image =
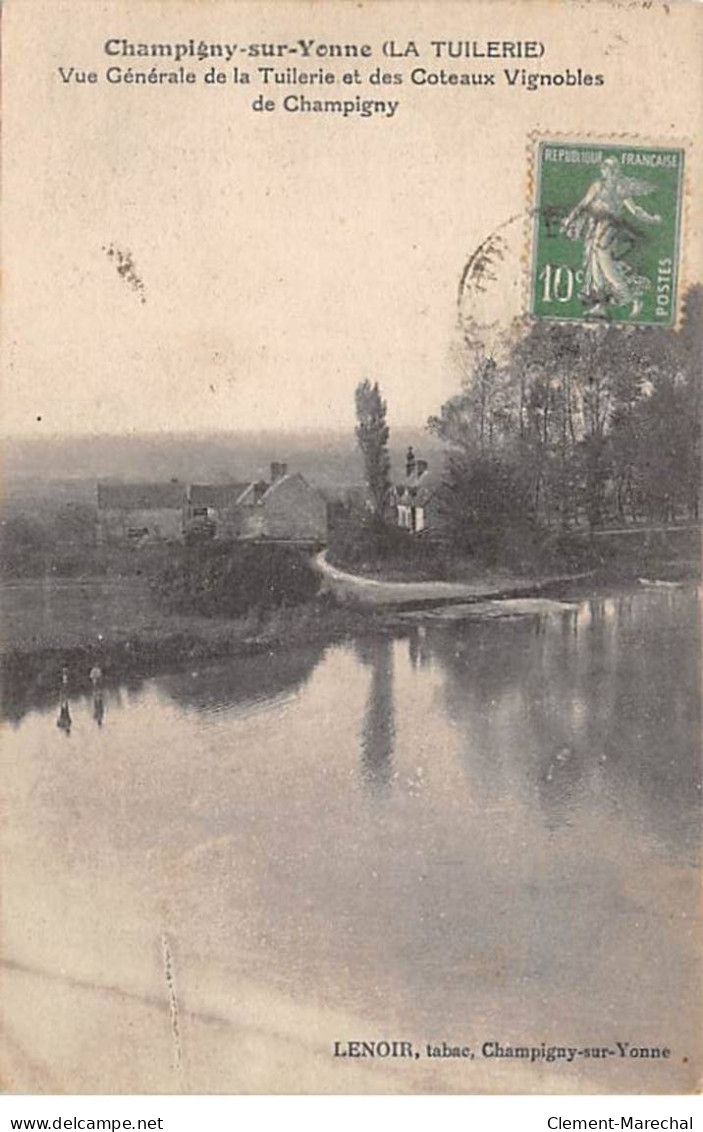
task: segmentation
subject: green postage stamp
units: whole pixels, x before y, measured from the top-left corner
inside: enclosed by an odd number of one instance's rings
[[[539,141],[536,154],[536,193],[531,274],[530,312],[537,317],[562,320],[603,319],[619,323],[673,325],[676,318],[684,160],[684,149],[637,145]]]

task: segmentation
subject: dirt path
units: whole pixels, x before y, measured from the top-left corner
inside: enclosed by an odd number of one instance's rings
[[[527,596],[541,592],[548,586],[588,576],[584,574],[556,576],[538,579],[497,573],[469,582],[427,581],[400,582],[365,577],[345,572],[329,563],[323,550],[314,560],[315,566],[323,576],[326,586],[338,599],[373,606],[415,607],[511,597]]]

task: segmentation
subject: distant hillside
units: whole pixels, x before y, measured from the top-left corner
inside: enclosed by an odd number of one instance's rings
[[[62,494],[71,489],[66,481],[82,481],[82,488],[76,483],[77,498],[85,498],[86,483],[105,478],[164,481],[175,477],[186,482],[226,482],[268,477],[271,460],[287,461],[291,471],[298,471],[320,488],[333,488],[363,483],[361,459],[353,436],[339,433],[314,433],[265,431],[260,433],[224,433],[205,435],[186,434],[179,436],[143,435],[79,437],[53,437],[45,439],[8,439],[3,442],[3,477],[5,498],[23,494],[33,480],[37,489],[41,483],[62,483]],[[437,441],[421,429],[399,429],[392,432],[390,444],[394,478],[402,477],[405,451],[411,443],[418,453],[431,457],[442,449]]]

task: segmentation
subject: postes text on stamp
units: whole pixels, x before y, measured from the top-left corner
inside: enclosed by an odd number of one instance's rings
[[[561,320],[604,320],[633,324],[674,325],[676,315],[684,160],[684,149],[637,145],[542,141],[537,143],[535,179],[536,192],[531,269],[530,312],[537,317]]]

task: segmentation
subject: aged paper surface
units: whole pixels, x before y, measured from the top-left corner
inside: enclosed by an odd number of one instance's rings
[[[640,405],[659,387],[646,327],[686,342],[686,308],[701,281],[701,11],[695,4],[504,2],[227,2],[227,0],[5,0],[3,13],[3,430],[6,437],[4,521],[13,558],[4,578],[1,1076],[5,1092],[693,1092],[701,1075],[697,858],[700,787],[691,578],[636,569],[630,587],[560,593],[561,609],[514,607],[510,618],[379,620],[325,633],[250,623],[245,640],[266,646],[236,655],[231,620],[208,615],[207,646],[183,618],[166,630],[133,556],[156,533],[156,542],[181,539],[180,492],[196,529],[221,518],[235,484],[255,521],[266,492],[297,473],[290,502],[261,520],[266,541],[299,505],[295,491],[325,491],[332,504],[364,481],[354,453],[354,391],[364,379],[381,384],[394,447],[394,480],[410,437],[433,471],[442,457],[437,434],[422,439],[425,422],[460,390],[461,342],[498,359],[507,333],[521,319],[634,335],[629,364]],[[91,575],[92,545],[57,567],[40,533],[81,548],[81,523],[129,545],[129,566],[103,555],[99,580]],[[397,519],[418,533],[429,505],[411,491],[398,497]],[[692,501],[664,501],[663,522],[691,530]],[[388,600],[415,616],[427,592]],[[315,506],[300,494],[300,513],[314,531]]]

